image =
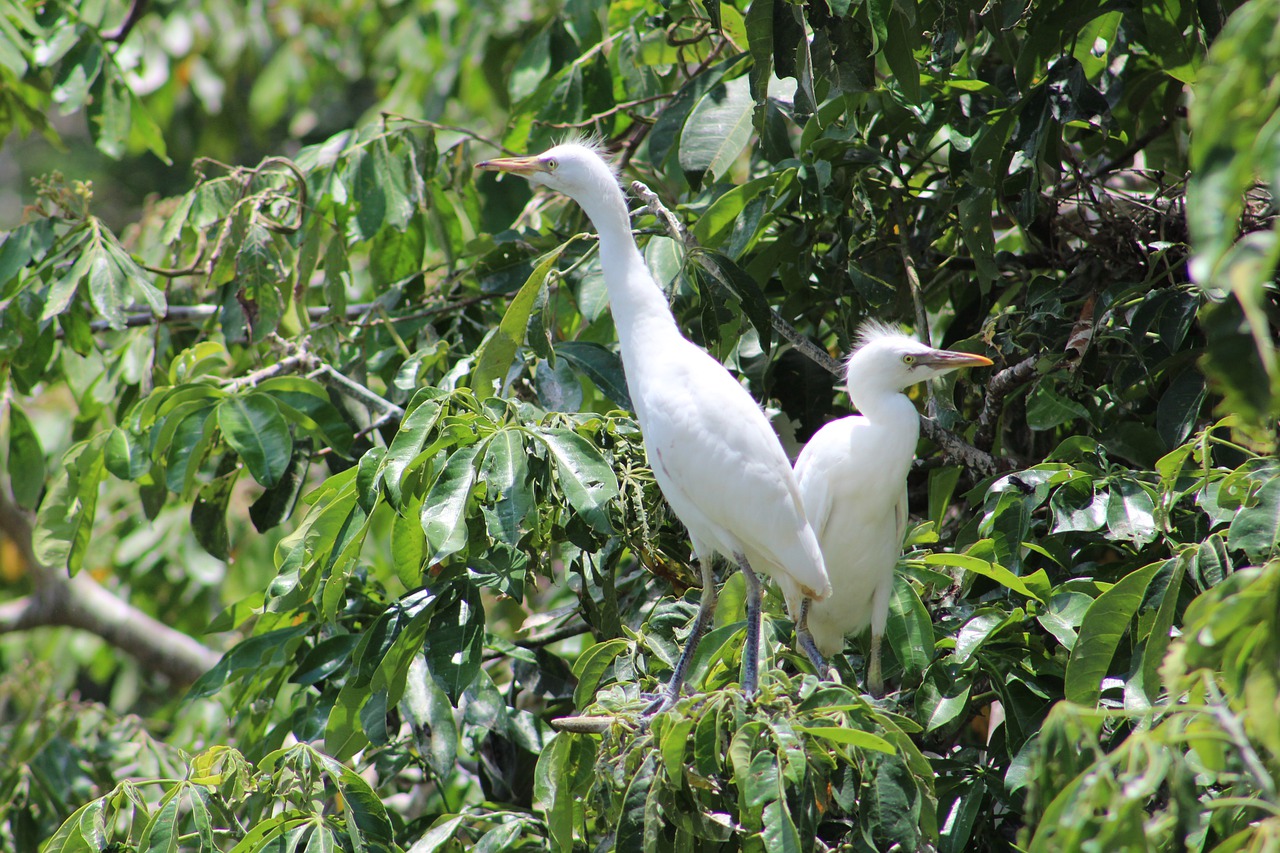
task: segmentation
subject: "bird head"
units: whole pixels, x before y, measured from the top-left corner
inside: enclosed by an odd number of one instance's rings
[[[607,189],[616,192],[618,188],[617,174],[612,164],[604,157],[599,143],[591,140],[574,140],[557,145],[539,155],[522,157],[499,158],[477,163],[476,169],[521,175],[534,184],[541,185],[565,194],[580,202],[598,196]]]
[[[863,325],[859,335],[859,345],[846,361],[846,379],[851,397],[898,393],[913,385],[963,367],[988,366],[994,362],[984,356],[968,353],[937,349],[924,344],[894,327],[875,322]]]

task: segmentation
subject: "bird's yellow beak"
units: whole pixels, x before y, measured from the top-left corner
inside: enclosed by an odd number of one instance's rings
[[[540,157],[534,156],[501,158],[484,161],[476,164],[475,168],[480,170],[501,172],[527,176],[548,171],[546,165]]]
[[[929,354],[920,358],[920,363],[931,368],[950,370],[965,367],[976,367],[989,366],[993,364],[992,360],[984,356],[980,355],[955,351],[935,350]]]

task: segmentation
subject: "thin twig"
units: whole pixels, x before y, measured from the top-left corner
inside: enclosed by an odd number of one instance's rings
[[[590,126],[599,121],[629,109],[649,103],[674,98],[675,93],[662,93],[617,104],[613,107],[595,114],[583,120],[576,122],[548,122],[535,120],[534,123],[557,129],[575,129]]]

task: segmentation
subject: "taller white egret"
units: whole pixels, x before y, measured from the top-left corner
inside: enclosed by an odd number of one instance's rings
[[[754,568],[775,578],[798,604],[799,594],[823,600],[831,591],[817,539],[806,517],[789,461],[758,404],[716,359],[682,336],[661,289],[653,278],[632,236],[628,208],[615,171],[593,145],[575,142],[558,145],[538,156],[495,159],[477,164],[479,169],[517,174],[570,197],[580,205],[599,233],[599,255],[617,332],[628,390],[642,433],[649,464],[668,503],[687,528],[700,565],[703,587],[698,615],[665,691],[647,710],[648,714],[671,706],[678,697],[696,646],[711,621],[717,594],[712,561],[717,552],[736,563],[747,581],[747,639],[744,655],[742,690],[750,698],[757,691],[761,590]]]
[[[833,590],[831,597],[792,608],[799,644],[822,673],[826,668],[824,658],[842,650],[846,636],[872,626],[868,684],[873,695],[883,695],[880,655],[896,563],[900,554],[907,517],[907,477],[919,438],[919,417],[913,402],[902,392],[910,386],[962,367],[992,365],[991,360],[981,355],[934,349],[888,325],[870,321],[860,329],[859,344],[846,362],[846,383],[850,399],[861,414],[830,422],[815,434],[796,460],[795,472],[808,517],[818,535]]]

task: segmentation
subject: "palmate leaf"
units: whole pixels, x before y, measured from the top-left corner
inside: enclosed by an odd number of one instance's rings
[[[617,478],[612,468],[593,444],[572,430],[564,428],[542,428],[533,434],[543,441],[555,459],[559,485],[569,503],[590,526],[602,534],[614,532],[607,505],[620,495]]]

